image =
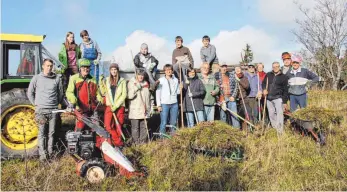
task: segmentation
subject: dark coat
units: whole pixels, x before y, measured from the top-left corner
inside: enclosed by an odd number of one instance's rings
[[[268,94],[267,99],[271,101],[279,98],[282,98],[283,103],[287,103],[288,99],[288,77],[281,72],[279,73],[281,74],[275,75],[273,71],[269,72],[268,72],[262,84],[262,87],[264,91],[266,88],[266,82],[268,79]]]
[[[204,86],[202,81],[196,76],[192,79],[190,79],[190,83],[189,86],[190,90],[193,95],[192,100],[193,98],[194,106],[196,111],[200,111],[204,110],[204,102],[203,104],[204,97],[206,93],[205,86]],[[191,100],[189,96],[188,95],[188,86],[189,85],[185,84],[184,85],[183,91],[184,95],[183,103],[184,107],[184,112],[193,112],[193,109]]]
[[[239,87],[242,93],[242,98],[244,99],[249,95],[250,91],[250,85],[247,77],[243,74],[242,78],[241,76],[239,83],[238,81],[239,85]],[[238,95],[238,97],[237,98],[241,100],[241,95],[239,90]]]

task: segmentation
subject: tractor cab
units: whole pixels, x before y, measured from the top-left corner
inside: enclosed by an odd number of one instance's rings
[[[45,58],[49,58],[54,60],[55,66],[57,69],[62,64],[53,57],[45,48],[41,43],[42,43],[45,37],[44,35],[34,35],[12,34],[1,34],[1,45],[2,49],[1,56],[1,71],[0,75],[2,92],[9,90],[13,88],[25,88],[29,85],[30,80],[35,74],[39,74],[42,69],[42,62]]]

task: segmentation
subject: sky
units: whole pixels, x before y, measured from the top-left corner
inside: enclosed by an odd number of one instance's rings
[[[33,1],[23,0],[1,0],[1,33],[18,33],[43,35],[47,36],[43,44],[56,57],[68,31],[74,32],[76,43],[82,42],[79,36],[80,31],[84,29],[88,30],[90,37],[98,43],[102,52],[102,60],[108,61],[113,60],[119,63],[122,70],[132,70],[132,56],[139,52],[140,46],[144,42],[149,45],[149,51],[158,58],[160,63],[159,67],[171,62],[172,51],[175,47],[174,40],[178,34],[184,38],[184,45],[191,49],[197,68],[201,63],[200,57],[201,37],[208,34],[211,38],[211,44],[216,46],[218,56],[220,61],[230,64],[237,64],[241,60],[240,54],[246,43],[250,44],[254,54],[254,62],[263,62],[266,69],[270,70],[272,61],[281,61],[281,53],[285,51],[298,52],[302,46],[296,42],[295,37],[290,31],[296,28],[295,18],[300,19],[304,17],[299,13],[297,4],[291,0],[177,0],[173,1],[151,0],[144,1],[136,0],[39,0]],[[307,8],[312,8],[315,0],[295,0]]]

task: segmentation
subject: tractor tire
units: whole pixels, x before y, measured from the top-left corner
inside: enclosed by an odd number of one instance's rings
[[[17,88],[1,93],[1,105],[0,103],[1,111],[1,159],[7,159],[18,158],[31,157],[38,156],[38,147],[37,143],[38,127],[35,121],[35,112],[34,107],[30,102],[26,95],[26,89],[19,89]]]

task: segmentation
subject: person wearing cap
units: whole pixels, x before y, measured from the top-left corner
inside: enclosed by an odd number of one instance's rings
[[[289,71],[290,73],[292,61],[291,58],[291,54],[287,52],[283,52],[282,54],[282,58],[284,65],[281,70],[283,74],[288,75]]]
[[[237,81],[235,77],[235,73],[234,71],[229,73],[227,70],[227,65],[228,64],[224,63],[222,65],[221,63],[220,72],[215,73],[215,77],[220,88],[219,103],[221,103],[220,118],[220,119],[225,122],[229,122],[228,121],[229,117],[231,118],[229,121],[231,121],[234,128],[240,128],[240,124],[238,118],[232,114],[230,114],[226,111],[226,107],[235,113],[237,113],[237,106],[236,101],[238,93],[238,90]],[[227,114],[231,115],[229,116],[228,118]]]
[[[66,96],[69,103],[68,108],[75,108],[75,112],[77,116],[85,115],[83,116],[98,118],[97,107],[99,102],[102,103],[103,101],[97,86],[96,79],[89,74],[91,65],[90,60],[86,59],[78,59],[79,67],[79,73],[76,74],[70,77],[70,80],[66,92]],[[77,118],[76,124],[75,131],[81,131],[85,128],[85,124]]]
[[[136,76],[130,79],[127,85],[128,90],[127,97],[129,104],[129,113],[128,117],[131,123],[131,133],[134,144],[138,144],[145,143],[148,137],[147,132],[147,127],[145,119],[148,119],[150,116],[151,105],[150,101],[152,96],[149,90],[149,86],[148,82],[144,80],[146,72],[142,69],[137,69]]]
[[[95,77],[97,84],[99,80],[99,65],[101,58],[102,54],[97,42],[91,39],[87,30],[83,30],[80,32],[80,36],[82,39],[82,43],[79,45],[81,53],[81,57],[90,61],[90,75],[94,77]]]
[[[255,66],[253,64],[249,64],[248,67],[247,72],[245,72],[245,76],[246,76],[249,82],[250,90],[248,96],[247,94],[247,98],[250,110],[248,112],[250,119],[253,123],[257,123],[259,121],[258,116],[260,108],[259,108],[257,100],[258,101],[262,96],[262,89],[260,77],[256,74],[255,70]]]
[[[99,84],[102,96],[104,96],[105,100],[106,108],[104,112],[104,123],[106,130],[110,133],[112,144],[119,147],[123,145],[121,138],[121,130],[116,129],[116,122],[117,120],[121,128],[124,123],[125,101],[127,95],[127,91],[126,80],[120,76],[119,71],[119,65],[115,63],[112,63],[109,68],[110,76],[105,78],[101,76]],[[118,120],[114,119],[114,113],[117,119]]]
[[[212,73],[214,74],[219,71],[219,61],[217,55],[215,46],[210,44],[210,37],[206,35],[202,37],[202,40],[203,46],[200,51],[200,56],[203,63],[206,62],[210,65],[210,68],[212,68]]]
[[[250,114],[251,110],[249,104],[249,98],[247,97],[250,91],[250,84],[247,77],[244,74],[240,66],[236,66],[238,67],[235,67],[235,78],[237,82],[239,90],[237,97],[237,107],[239,115],[243,117],[244,119],[248,120],[252,120],[250,116],[252,115]],[[247,123],[244,121],[243,120],[241,126],[243,130],[246,130],[247,128]]]
[[[316,83],[319,81],[319,77],[314,73],[305,68],[302,68],[300,65],[302,61],[302,58],[298,55],[293,54],[291,58],[292,62],[292,67],[291,69],[287,75],[289,79],[288,81],[289,87],[290,107],[290,111],[292,112],[296,110],[298,105],[301,108],[305,108],[307,105],[307,94],[306,94],[308,89],[311,85],[311,83]]]
[[[140,52],[135,56],[134,61],[135,67],[139,69],[144,69],[146,73],[146,74],[145,78],[149,80],[150,84],[153,86],[155,86],[156,82],[155,76],[157,71],[157,67],[159,63],[157,59],[150,53],[148,51],[148,46],[145,42],[141,45]]]

